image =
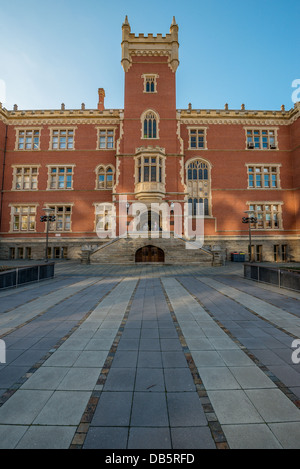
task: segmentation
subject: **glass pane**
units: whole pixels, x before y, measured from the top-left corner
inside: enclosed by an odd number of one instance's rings
[[[144,166],[144,181],[147,182],[149,181],[149,168],[148,166]]]

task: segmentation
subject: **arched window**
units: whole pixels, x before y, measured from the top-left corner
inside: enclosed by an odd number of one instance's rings
[[[97,189],[111,189],[113,188],[114,180],[114,168],[111,166],[99,166],[97,169]]]
[[[189,214],[195,216],[200,215],[203,209],[203,215],[207,216],[211,216],[211,188],[210,171],[210,167],[209,163],[201,159],[197,159],[191,161],[187,163],[186,168],[186,174],[188,193],[189,210]],[[201,203],[203,208],[201,211]]]
[[[154,139],[158,138],[158,119],[156,113],[153,111],[147,111],[143,116],[143,120],[142,125],[143,123],[143,138]]]

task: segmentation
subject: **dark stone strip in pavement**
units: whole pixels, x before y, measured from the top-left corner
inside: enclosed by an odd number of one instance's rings
[[[66,340],[72,336],[72,335],[90,315],[100,302],[114,290],[121,281],[122,280],[116,280],[116,283],[101,297],[77,323],[71,330],[54,345],[54,347],[29,369],[25,374],[0,396],[0,407],[30,378],[45,362],[60,347]],[[28,322],[32,321],[43,314],[45,314],[45,312],[37,316]],[[90,288],[95,286],[95,284],[89,286],[86,288]],[[102,282],[99,280],[94,283]]]
[[[246,347],[243,344],[235,335],[216,318],[214,314],[212,314],[207,305],[202,302],[197,295],[196,292],[194,293],[190,282],[185,279],[180,280],[179,278],[175,278],[201,306],[217,324],[228,336],[255,364],[257,366],[265,373],[267,377],[271,379],[274,383],[293,403],[300,410],[300,402],[299,397],[292,392],[275,374],[271,372],[267,366],[263,363]],[[249,309],[251,313],[257,316],[270,324],[280,330],[282,329],[257,314]],[[193,281],[200,283],[199,279],[194,278]],[[283,331],[287,334],[293,337],[293,335]],[[207,284],[205,287],[208,288]]]
[[[120,326],[109,351],[105,362],[102,368],[96,384],[100,389],[93,391],[81,419],[69,448],[70,449],[82,449],[94,415],[102,392],[102,388],[105,383],[117,350],[118,345],[125,327],[134,297],[139,285],[140,281],[138,280],[127,306]]]
[[[204,385],[200,377],[191,353],[187,344],[183,333],[177,319],[171,303],[163,284],[160,279],[162,289],[175,327],[187,362],[194,381],[199,398],[213,438],[217,449],[230,449],[224,433],[216,415]]]

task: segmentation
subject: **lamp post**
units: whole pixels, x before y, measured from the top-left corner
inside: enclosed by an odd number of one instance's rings
[[[51,221],[55,221],[55,216],[50,216],[50,213],[54,210],[46,206],[46,208],[43,208],[43,209],[46,213],[46,215],[45,216],[41,216],[40,219],[41,222],[46,222],[46,237],[45,256],[45,261],[47,264],[48,260],[48,246],[49,228],[49,222]]]
[[[249,223],[249,244],[250,250],[249,257],[249,261],[252,262],[252,248],[251,229],[251,223],[257,223],[257,218],[256,218],[252,215],[251,217],[251,214],[253,214],[253,211],[249,210],[250,211],[245,211],[244,213],[248,214],[248,217],[243,217],[242,220],[243,223]]]

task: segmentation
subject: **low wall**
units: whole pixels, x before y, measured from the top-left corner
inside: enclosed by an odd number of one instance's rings
[[[0,289],[11,288],[19,286],[27,283],[36,282],[54,277],[54,262],[50,262],[50,263],[21,267],[14,268],[0,273]]]
[[[300,291],[300,273],[294,272],[284,269],[273,267],[269,267],[262,265],[250,263],[244,263],[244,277],[261,282],[271,284],[279,287],[293,290]]]

